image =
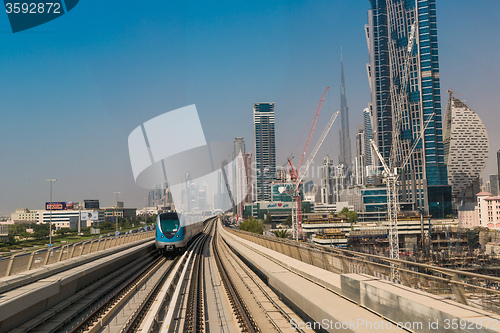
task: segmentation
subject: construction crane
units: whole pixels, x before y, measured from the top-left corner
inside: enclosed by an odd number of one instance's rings
[[[398,168],[392,168],[387,165],[378,148],[373,139],[371,139],[370,143],[384,168],[384,175],[386,179],[387,193],[387,208],[389,224],[389,234],[390,256],[391,259],[399,259],[399,240],[397,226],[397,216],[399,209],[398,191],[396,189],[398,174]],[[404,169],[410,158],[425,132],[425,131],[435,114],[434,112],[427,120],[425,124],[414,143],[412,148],[405,160],[403,164],[400,168]],[[395,263],[391,262],[391,279],[394,281],[400,281],[400,276]]]
[[[324,100],[327,92],[330,87],[326,87],[322,96],[318,104],[306,141],[296,170],[292,165],[291,158],[288,158],[288,163],[290,167],[290,174],[292,182],[296,181],[304,160],[313,134],[316,126],[319,115],[321,111]]]
[[[396,41],[392,40],[389,44],[390,59],[397,59],[391,62],[390,66],[401,75],[397,76],[391,75],[390,91],[392,104],[392,142],[390,154],[388,161],[389,167],[372,139],[370,142],[383,166],[386,179],[387,189],[387,200],[389,228],[390,259],[399,259],[399,240],[397,226],[397,215],[399,208],[399,199],[396,187],[398,175],[397,167],[404,170],[420,139],[434,114],[426,121],[419,136],[415,140],[409,154],[404,159],[403,146],[401,138],[401,130],[404,110],[408,110],[408,84],[410,76],[410,69],[413,64],[412,59],[412,55],[418,28],[418,15],[415,15],[415,20],[406,31],[408,42],[405,50],[400,53]],[[396,5],[393,0],[388,0],[387,6],[389,19],[393,22],[399,22],[401,19],[406,21],[406,17],[401,18],[401,12],[397,10]],[[391,263],[391,279],[399,283],[400,280],[399,272],[394,263]],[[405,145],[406,149],[410,149],[409,145]],[[404,31],[396,31],[400,34]],[[394,79],[398,79],[397,83]]]
[[[330,119],[320,138],[316,144],[307,161],[304,167],[298,170],[298,175],[297,179],[294,184],[294,188],[293,192],[294,198],[297,204],[295,208],[292,208],[293,234],[293,238],[298,241],[298,237],[302,232],[302,216],[301,207],[300,186],[309,168],[315,157],[326,137],[329,131],[336,119],[340,111],[337,111]]]
[[[323,104],[326,94],[329,88],[330,87],[326,87],[322,96],[318,104],[315,115],[303,150],[296,172],[297,174],[300,173],[300,170],[304,161],[308,148],[313,135],[318,118]]]
[[[301,154],[300,160],[297,168],[295,170],[290,158],[288,158],[288,163],[290,167],[290,177],[292,182],[296,186],[299,175],[301,171],[302,165],[310,143],[312,136],[314,132],[321,109],[327,92],[330,87],[326,87],[322,96],[318,104],[308,136],[305,143],[304,148]],[[297,220],[299,226],[301,226],[302,218],[301,204],[301,200],[300,195],[297,195],[295,190],[292,194],[296,200],[296,204]],[[295,232],[293,237],[298,238],[298,232]]]

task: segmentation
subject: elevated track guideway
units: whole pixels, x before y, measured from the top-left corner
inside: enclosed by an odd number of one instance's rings
[[[307,244],[241,232],[222,226],[219,218],[214,218],[207,223],[204,230],[181,256],[163,257],[156,252],[152,241],[77,267],[71,265],[69,269],[20,287],[0,290],[0,332],[231,332],[311,332],[315,331],[378,332],[454,332],[443,328],[454,323],[474,325],[474,332],[500,332],[500,316],[496,314],[499,292],[478,286],[476,290],[490,293],[481,302],[470,296],[472,286],[455,278],[455,271],[343,250],[328,249]],[[397,264],[406,285],[388,282],[392,265]],[[500,278],[487,277],[462,271],[462,276],[477,280],[483,278],[491,284],[500,282]],[[438,292],[432,295],[414,287],[423,285]],[[420,266],[427,271],[434,270],[431,277],[417,271]],[[429,326],[429,320],[440,317],[439,326]],[[442,297],[448,287],[455,298]]]

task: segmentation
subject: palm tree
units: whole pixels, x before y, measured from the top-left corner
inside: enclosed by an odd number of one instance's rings
[[[273,232],[276,237],[281,238],[287,238],[289,235],[287,230],[274,230]]]

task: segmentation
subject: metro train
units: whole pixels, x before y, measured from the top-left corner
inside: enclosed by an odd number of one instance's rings
[[[195,236],[202,232],[204,224],[203,220],[199,221],[190,216],[175,212],[168,212],[166,213],[162,213],[157,216],[155,244],[157,249],[162,252],[175,252],[184,249]]]

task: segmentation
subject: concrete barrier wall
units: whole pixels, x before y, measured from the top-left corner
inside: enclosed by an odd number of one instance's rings
[[[122,251],[99,258],[94,258],[89,262],[82,262],[84,258],[76,258],[40,268],[39,270],[52,271],[47,278],[38,279],[32,284],[2,293],[0,300],[0,333],[7,332],[15,328],[38,315],[50,309],[54,306],[66,300],[85,287],[138,258],[143,258],[154,250],[154,242],[150,241],[140,242],[129,248],[127,243]],[[100,253],[95,253],[86,257],[98,257]],[[15,278],[7,277],[0,280],[0,286],[4,279]],[[114,250],[110,249],[106,252]]]
[[[300,245],[287,247],[286,244],[274,245],[268,240],[250,235],[231,232],[233,237],[242,236],[239,242],[233,242],[233,249],[238,248],[245,252],[237,243],[243,243],[261,255],[271,260],[281,260],[283,267],[305,277],[309,280],[341,294],[344,298],[381,316],[388,319],[402,328],[417,332],[500,332],[500,316],[493,313],[482,310],[453,301],[441,296],[435,295],[399,284],[384,280],[372,275],[351,273],[341,274],[333,272],[337,270],[346,271],[363,271],[363,265],[344,263],[339,259],[336,263],[327,257],[325,263],[321,264],[313,250],[302,249]],[[344,309],[338,309],[339,313],[344,313],[345,318],[337,314],[326,314],[319,306],[318,300],[307,299],[299,294],[300,285],[287,285],[282,277],[284,272],[276,268],[270,269],[266,268],[265,264],[253,254],[247,252],[241,255],[255,267],[264,278],[267,283],[288,299],[315,321],[320,321],[325,318],[333,318],[337,320],[350,320]],[[364,320],[368,323],[368,319],[361,317],[352,320]],[[286,255],[289,259],[284,258],[282,254]]]
[[[403,326],[407,325],[409,329],[420,332],[500,332],[500,316],[452,301],[445,298],[386,281],[364,274],[341,274],[341,291],[343,296],[392,320],[399,323]]]
[[[16,254],[10,257],[0,260],[0,278],[13,275],[65,260],[96,252],[101,251],[120,245],[140,240],[154,238],[155,231],[148,231],[139,233],[123,235],[116,237],[108,237],[59,246],[51,249],[46,249],[38,250],[28,253]]]

